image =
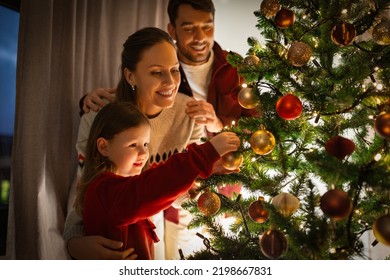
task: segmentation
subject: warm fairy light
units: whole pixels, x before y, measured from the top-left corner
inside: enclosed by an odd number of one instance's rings
[[[381,103],[381,101],[377,96],[376,98],[376,103],[379,104]]]
[[[363,88],[361,89],[366,89],[366,85],[364,84],[363,83],[361,87]]]
[[[329,253],[333,254],[336,253],[336,249],[334,248],[329,248]]]
[[[242,88],[247,88],[248,85],[245,83],[243,83],[242,86]]]
[[[231,126],[234,126],[235,125],[235,121],[234,120],[231,122]]]
[[[347,14],[348,10],[346,9],[344,9],[340,12],[343,14]]]
[[[255,156],[254,158],[253,156],[251,159],[252,162],[255,162],[256,160]]]
[[[376,89],[380,91],[383,90],[383,84],[379,83],[376,85]]]
[[[306,19],[307,17],[307,15],[305,13],[302,17],[302,19]]]
[[[376,161],[379,161],[382,157],[380,153],[378,153],[374,156],[374,160]]]
[[[379,69],[379,67],[377,66],[373,69],[376,71],[380,70]]]

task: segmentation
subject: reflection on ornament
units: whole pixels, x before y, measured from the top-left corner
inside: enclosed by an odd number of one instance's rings
[[[272,198],[272,203],[278,212],[280,212],[284,217],[288,217],[294,213],[300,206],[300,203],[298,199],[293,195],[289,193],[281,193],[276,196]]]
[[[334,26],[331,32],[331,38],[333,42],[337,45],[341,45],[345,46],[348,45],[354,41],[356,34],[356,30],[353,24],[348,23],[344,22],[345,23],[341,23]]]
[[[210,216],[215,214],[219,211],[221,204],[221,202],[219,196],[213,192],[207,191],[200,196],[197,202],[197,205],[199,210],[202,214],[206,216]]]
[[[265,208],[264,207],[263,203],[264,199],[263,197],[259,197],[258,200],[251,203],[248,209],[248,214],[252,221],[259,223],[263,223],[268,219],[269,215]]]
[[[268,258],[273,259],[277,259],[287,251],[287,240],[285,236],[279,231],[275,229],[271,229],[266,232],[260,237],[260,248],[262,253]]]
[[[352,204],[350,199],[347,193],[339,189],[328,190],[321,198],[320,201],[320,207],[323,212],[334,220],[337,221],[341,220],[348,216],[352,208]]]
[[[250,87],[243,87],[240,91],[238,95],[238,102],[243,108],[248,109],[252,109],[256,107],[259,103],[259,99],[257,94],[256,93],[256,88]]]
[[[294,24],[295,20],[295,15],[293,11],[286,8],[282,8],[276,13],[274,21],[276,25],[281,28],[286,28]]]
[[[243,161],[243,156],[234,152],[230,152],[226,154],[221,158],[221,159],[223,167],[227,169],[228,170],[232,170],[230,171],[236,170],[239,168]]]
[[[280,6],[278,2],[278,0],[264,0],[261,2],[260,9],[261,13],[267,17],[271,17],[276,15],[280,8]]]
[[[276,104],[276,110],[279,116],[284,119],[287,120],[293,120],[299,117],[301,114],[303,106],[299,98],[290,93],[289,93],[279,99]]]
[[[288,51],[287,58],[290,63],[294,66],[299,67],[305,65],[310,59],[312,55],[312,50],[308,44],[301,42],[293,42],[290,47]]]
[[[375,220],[372,227],[374,235],[377,241],[385,245],[390,246],[390,215],[388,214],[382,216]]]
[[[385,138],[390,138],[390,113],[382,113],[375,119],[374,128],[376,132],[380,137]]]
[[[255,55],[249,55],[245,57],[242,63],[243,66],[248,67],[255,66],[259,64],[260,63],[260,59]]]
[[[381,45],[390,45],[390,20],[385,20],[387,21],[383,21],[375,26],[372,33],[373,40],[378,44]]]
[[[331,155],[339,159],[339,160],[343,160],[346,156],[350,155],[354,152],[355,148],[355,146],[354,142],[348,139],[341,136],[334,136],[326,142],[325,147],[326,152]]]
[[[270,153],[271,153],[274,148],[276,143],[274,135],[270,132],[264,129],[261,129],[252,134],[252,135],[249,141],[250,144],[253,151],[257,154],[262,155],[266,155]]]

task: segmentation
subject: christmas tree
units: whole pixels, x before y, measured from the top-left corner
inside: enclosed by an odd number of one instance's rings
[[[373,230],[376,240],[371,246],[378,242],[390,247],[390,92],[390,14],[389,0],[263,0],[254,15],[258,18],[258,28],[266,43],[261,43],[254,36],[248,39],[249,50],[245,58],[235,53],[229,53],[228,60],[247,81],[237,96],[240,106],[248,109],[257,108],[260,117],[243,118],[223,130],[236,132],[242,141],[238,151],[223,158],[224,166],[233,170],[239,167],[241,171],[222,175],[214,175],[207,179],[198,181],[198,198],[187,202],[182,206],[195,215],[189,227],[205,229],[197,234],[203,239],[204,249],[184,258],[191,259],[367,259],[361,237],[366,231]],[[223,191],[224,185],[242,184],[241,194],[228,195]]]

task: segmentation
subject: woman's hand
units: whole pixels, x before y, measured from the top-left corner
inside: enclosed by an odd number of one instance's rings
[[[137,258],[137,254],[134,252],[134,248],[130,248],[123,251],[119,251],[122,247],[124,243],[108,239],[101,236],[83,236],[81,237],[75,237],[70,239],[67,244],[68,252],[72,257],[76,259],[93,260],[103,259],[120,260],[133,260]]]

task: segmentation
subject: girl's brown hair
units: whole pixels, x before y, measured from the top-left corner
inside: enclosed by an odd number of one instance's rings
[[[149,121],[145,115],[134,105],[129,102],[114,102],[103,107],[96,116],[92,124],[88,139],[86,150],[83,172],[77,188],[77,195],[74,206],[78,214],[82,217],[84,195],[90,182],[99,175],[104,172],[115,172],[116,168],[115,164],[105,157],[98,151],[97,144],[98,138],[102,137],[109,141],[116,135],[127,129],[144,125],[150,125]]]

